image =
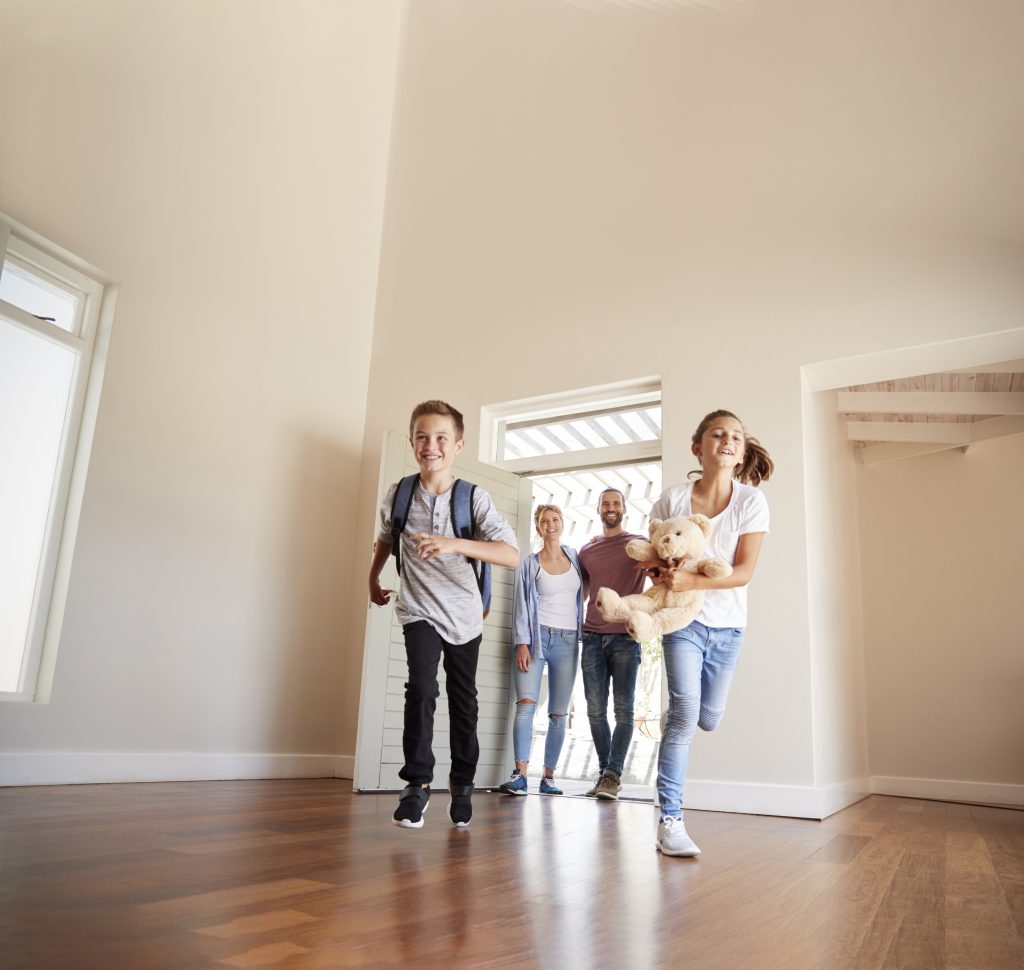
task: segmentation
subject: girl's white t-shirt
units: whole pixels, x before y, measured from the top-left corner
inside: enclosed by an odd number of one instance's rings
[[[705,547],[703,558],[720,558],[734,565],[739,538],[744,534],[769,532],[769,509],[764,495],[758,488],[733,480],[732,496],[726,508],[711,520],[714,530]],[[747,599],[745,586],[729,589],[710,589],[705,591],[704,605],[696,620],[709,627],[744,628],[747,621]],[[692,481],[666,489],[651,509],[651,518],[664,519],[671,517],[692,515],[691,505]]]
[[[540,568],[537,575],[538,607],[538,620],[540,625],[560,629],[577,630],[577,595],[581,582],[579,572],[571,566],[565,573],[551,574]]]

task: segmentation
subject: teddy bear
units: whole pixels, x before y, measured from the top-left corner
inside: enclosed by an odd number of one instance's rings
[[[639,643],[686,627],[700,612],[704,597],[704,590],[674,592],[656,584],[638,594],[623,597],[605,586],[598,591],[596,604],[605,621],[624,621],[629,635]],[[732,566],[720,559],[699,559],[714,527],[706,515],[697,514],[689,517],[679,516],[662,520],[652,519],[649,526],[650,542],[631,540],[625,547],[627,555],[640,562],[660,562],[666,566],[668,560],[682,561],[687,571],[719,579],[732,574]]]

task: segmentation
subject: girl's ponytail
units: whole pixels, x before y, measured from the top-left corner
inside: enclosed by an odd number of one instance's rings
[[[744,459],[734,477],[738,478],[740,482],[757,486],[763,481],[767,481],[774,471],[774,463],[765,447],[755,437],[747,435],[745,439],[745,448]]]

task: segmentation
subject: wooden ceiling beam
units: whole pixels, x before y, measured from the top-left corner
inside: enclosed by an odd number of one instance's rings
[[[906,443],[893,442],[870,445],[859,450],[859,457],[863,464],[871,465],[913,457],[942,451],[959,449],[965,450],[966,446],[946,443]]]
[[[971,443],[1017,434],[1024,433],[1024,417],[1005,416],[993,418],[988,420],[975,422],[964,426],[971,430]]]
[[[981,441],[1014,434],[1024,433],[1024,417],[1006,416],[967,424],[900,422],[847,422],[847,437],[851,440],[912,443],[941,444],[952,446],[964,446]]]
[[[1024,392],[942,392],[938,391],[904,392],[847,392],[837,392],[837,410],[842,413],[952,414],[1024,415]]]
[[[892,422],[865,422],[849,421],[847,425],[847,437],[851,440],[879,442],[900,442],[939,443],[953,445],[964,445],[970,443],[970,424],[938,423]]]

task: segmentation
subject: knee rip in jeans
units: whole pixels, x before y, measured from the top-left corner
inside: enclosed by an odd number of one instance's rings
[[[517,701],[517,705],[535,705],[536,703],[534,700],[526,698]]]
[[[698,727],[705,732],[710,732],[715,730],[721,719],[723,711],[717,711],[711,710],[701,705]]]
[[[565,717],[566,715],[563,713],[557,714],[559,713],[551,713],[549,712],[548,716],[550,720],[552,720]]]

